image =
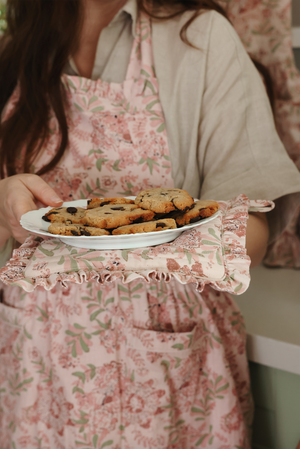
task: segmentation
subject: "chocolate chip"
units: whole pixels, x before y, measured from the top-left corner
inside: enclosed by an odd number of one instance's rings
[[[158,222],[160,223],[156,223],[156,228],[160,227],[163,228],[168,226],[164,223]]]
[[[51,221],[45,214],[42,218],[43,220],[47,222],[51,222]]]
[[[125,210],[124,207],[111,207],[112,210],[117,210],[124,211]]]
[[[141,218],[137,218],[131,221],[131,224],[136,224],[144,222],[143,221],[143,219]]]
[[[50,212],[45,215],[49,216],[54,215],[56,214],[59,214],[59,212],[54,211],[52,212],[50,214]]]
[[[194,223],[200,221],[201,219],[201,217],[199,216],[197,217],[195,217],[190,219],[190,223]]]
[[[90,200],[87,200],[87,204],[89,205],[91,203],[92,199],[88,199]]]
[[[76,214],[77,212],[77,208],[73,207],[69,207],[65,210],[69,213],[72,214]]]
[[[81,235],[80,234],[80,233],[74,230],[71,230],[72,235],[77,236]]]
[[[105,201],[101,203],[100,206],[101,207],[105,205],[111,204],[110,203],[110,201]]]
[[[90,236],[92,234],[86,230],[81,230],[81,235],[88,236]]]

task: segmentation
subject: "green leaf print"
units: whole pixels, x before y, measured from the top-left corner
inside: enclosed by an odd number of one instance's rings
[[[86,328],[82,326],[77,323],[75,323],[74,326],[76,329],[83,330]]]
[[[32,340],[32,335],[30,334],[29,333],[26,329],[25,325],[24,328],[24,333],[27,338]]]
[[[85,394],[83,390],[77,386],[74,386],[73,390],[72,391],[73,394],[77,392],[78,392],[84,395]]]
[[[156,93],[155,89],[153,85],[149,80],[145,80],[143,92],[145,92],[146,88],[149,87],[153,94],[154,95],[156,95]]]
[[[90,112],[99,112],[104,110],[104,107],[103,106],[99,106],[90,110],[92,111]]]
[[[112,166],[112,169],[116,171],[121,171],[118,167],[118,166],[120,162],[120,160],[116,160]]]
[[[184,349],[184,345],[181,343],[179,343],[174,345],[173,344],[172,348],[182,350]]]
[[[98,97],[96,96],[92,96],[94,97],[91,97],[88,104],[90,105],[92,103],[98,100]]]
[[[146,106],[146,110],[150,112],[151,112],[152,107],[156,104],[159,103],[159,100],[157,99],[153,101]]]
[[[60,261],[59,259],[58,265],[63,265],[65,261],[65,257],[63,256],[61,256]]]
[[[97,448],[97,444],[98,438],[99,438],[97,434],[96,433],[93,437],[92,441],[93,443],[93,447],[96,448]]]
[[[83,112],[85,110],[83,108],[76,103],[74,103],[74,105],[79,111]]]
[[[217,250],[216,255],[217,263],[222,266],[223,264],[218,251]]]
[[[113,444],[113,440],[110,440],[105,442],[101,445],[101,449],[108,446]]]
[[[113,303],[114,301],[114,297],[112,297],[108,299],[105,301],[105,305],[106,307],[109,303]]]
[[[160,133],[164,131],[165,129],[165,123],[163,123],[157,128],[157,132]]]
[[[86,378],[86,377],[84,372],[75,372],[73,373],[72,374],[72,375],[77,377],[80,378],[80,379],[84,385]]]
[[[206,240],[202,240],[201,243],[207,245],[213,245],[215,246],[219,244],[217,243],[212,241]]]
[[[142,282],[141,284],[140,282],[138,285],[133,288],[132,289],[131,291],[132,293],[142,288],[143,286]]]
[[[236,293],[240,291],[242,289],[243,285],[241,282],[234,290],[235,292]]]
[[[40,245],[39,249],[41,252],[47,256],[51,257],[55,254],[54,253],[53,251],[49,251],[45,249],[41,246]]]
[[[196,443],[196,444],[194,445],[199,446],[209,434],[204,434]]]
[[[86,365],[89,366],[91,370],[90,374],[90,378],[91,380],[95,377],[96,373],[96,367],[94,365],[90,364]]]
[[[150,77],[150,74],[148,72],[143,69],[141,69],[140,73],[145,76],[148,77]]]
[[[152,176],[153,169],[153,165],[155,165],[159,166],[159,164],[155,161],[149,158],[148,157],[146,161],[149,168],[150,173]]]
[[[126,261],[128,261],[128,256],[129,250],[122,250],[122,251],[121,255],[122,253],[122,258]]]
[[[210,235],[211,235],[219,241],[220,241],[220,239],[216,234],[214,229],[213,228],[209,228],[208,231]]]
[[[108,159],[103,158],[99,158],[98,160],[97,158],[96,165],[97,168],[100,172],[102,168],[102,164],[108,161]]]

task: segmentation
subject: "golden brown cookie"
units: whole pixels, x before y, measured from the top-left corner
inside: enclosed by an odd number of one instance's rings
[[[84,217],[86,210],[82,208],[78,207],[58,207],[52,209],[43,216],[42,219],[47,222],[56,223],[77,224],[81,223],[81,219]]]
[[[146,222],[137,224],[133,224],[125,226],[122,226],[112,231],[112,234],[115,235],[132,234],[152,232],[161,231],[169,229],[173,229],[177,228],[175,220],[171,219],[161,219],[161,220]]]
[[[186,213],[181,213],[174,217],[178,226],[183,226],[190,223],[194,223],[201,220],[201,219],[209,217],[213,215],[219,208],[219,204],[215,201],[211,201],[199,200],[201,201],[196,201],[189,211],[185,212]]]
[[[145,221],[149,221],[155,216],[154,212],[148,210],[140,209],[137,205],[133,204],[120,204],[118,205],[106,205],[98,208],[92,209],[87,210],[85,216],[81,219],[82,224],[90,226],[108,229],[116,228],[120,226],[128,225],[134,223],[140,223]]]
[[[95,236],[110,235],[110,233],[104,229],[97,228],[93,227],[86,227],[82,225],[71,224],[57,223],[53,223],[48,227],[48,231],[53,234],[59,235],[72,236]]]
[[[185,190],[179,189],[156,188],[152,189],[148,189],[141,191],[138,195],[135,200],[135,204],[144,209],[150,210],[156,213],[168,213],[172,211],[178,210],[184,212],[190,209],[194,202],[193,198]]]
[[[114,197],[112,198],[97,198],[89,199],[87,202],[87,209],[91,209],[104,206],[106,205],[119,204],[134,204],[134,201],[130,199],[121,197]]]

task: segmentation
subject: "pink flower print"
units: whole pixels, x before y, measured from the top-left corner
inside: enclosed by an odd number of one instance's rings
[[[152,416],[165,412],[165,410],[161,408],[161,398],[165,395],[165,391],[161,389],[156,389],[154,386],[154,382],[152,379],[144,383],[134,382],[127,378],[122,378],[122,385],[121,383],[122,394],[124,398],[124,425],[138,425],[146,429],[150,427]]]
[[[74,426],[70,418],[70,412],[73,408],[73,405],[65,399],[63,387],[57,389],[49,384],[48,383],[46,388],[44,388],[39,385],[37,386],[38,392],[37,400],[35,402],[32,406],[23,409],[24,420],[30,424],[35,424],[41,421],[46,425],[48,429],[52,429],[61,436],[64,434],[65,426]]]
[[[125,169],[130,166],[131,167],[136,166],[137,164],[136,155],[134,151],[132,151],[132,148],[124,148],[120,145],[119,154],[120,157],[118,167],[120,169]]]
[[[84,333],[85,327],[79,325],[79,324],[75,323],[74,326],[70,325],[68,326],[68,330],[66,331],[67,337],[65,337],[65,340],[69,346],[69,350],[74,358],[78,355],[82,355],[84,351],[85,352],[89,352],[89,347],[93,345],[91,341],[91,335],[85,332]]]
[[[230,412],[225,415],[222,416],[221,425],[222,430],[226,432],[231,433],[234,431],[238,431],[240,428],[242,421],[243,423],[243,418],[241,414],[241,412],[238,406],[234,406]]]
[[[106,191],[110,191],[110,190],[114,189],[117,184],[117,182],[113,176],[103,176],[101,179],[101,180],[102,185]]]

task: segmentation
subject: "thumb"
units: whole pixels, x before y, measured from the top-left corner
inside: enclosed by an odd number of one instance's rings
[[[43,179],[36,175],[23,175],[20,180],[24,185],[32,194],[34,198],[40,201],[47,206],[51,206],[53,207],[61,205],[63,201],[56,193]]]

